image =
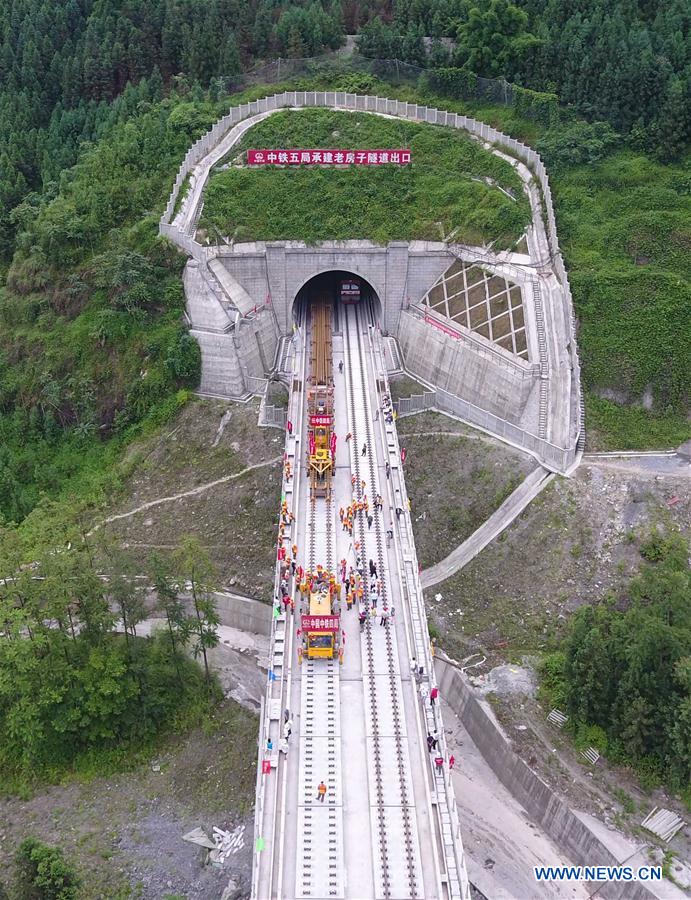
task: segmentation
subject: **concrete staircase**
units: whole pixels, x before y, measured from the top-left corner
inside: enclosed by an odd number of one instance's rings
[[[536,279],[533,283],[533,296],[536,319],[540,372],[539,408],[538,423],[538,436],[543,439],[547,439],[548,411],[549,389],[549,363],[547,347],[544,314],[542,304],[541,290],[539,283]]]

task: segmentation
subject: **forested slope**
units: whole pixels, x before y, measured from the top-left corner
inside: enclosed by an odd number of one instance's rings
[[[0,253],[9,254],[16,225],[10,212],[29,192],[49,186],[75,160],[79,142],[99,138],[124,109],[108,106],[128,85],[148,79],[153,96],[176,75],[205,86],[250,66],[257,58],[310,56],[340,46],[346,33],[360,32],[358,47],[366,56],[396,58],[422,66],[455,64],[483,76],[501,77],[539,91],[552,91],[588,118],[604,120],[665,160],[677,156],[688,139],[691,115],[689,24],[691,13],[687,0],[584,0],[578,3],[553,0],[376,0],[305,0],[301,2],[221,0],[95,0],[13,0],[0,6]]]
[[[536,90],[555,92],[563,103],[571,105],[588,118],[606,120],[618,131],[631,135],[642,148],[651,150],[667,160],[679,153],[689,136],[691,53],[689,38],[691,10],[686,0],[668,0],[662,4],[645,0],[518,0],[513,4],[505,0],[394,0],[391,13],[364,26],[358,43],[362,53],[376,57],[397,57],[419,65],[444,64],[450,55],[438,42],[427,53],[421,35],[452,38],[456,44],[451,56],[453,63],[485,77],[503,78]]]
[[[486,75],[501,75],[541,90],[554,90],[590,118],[608,120],[590,125],[565,106],[542,121],[526,119],[519,110],[469,103],[450,90],[440,99],[427,87],[395,87],[358,75],[325,74],[291,83],[306,88],[314,86],[397,94],[471,112],[536,145],[550,168],[564,253],[572,272],[591,428],[604,445],[674,445],[686,435],[688,334],[683,312],[688,296],[687,268],[689,183],[682,143],[688,124],[688,13],[681,0],[668,3],[528,0],[513,6],[502,0],[384,0],[289,4],[266,0],[248,4],[235,0],[66,0],[13,0],[0,10],[0,515],[20,521],[45,492],[54,496],[66,487],[88,494],[112,467],[112,457],[144,422],[161,422],[176,406],[176,391],[195,384],[200,358],[182,323],[181,257],[156,238],[157,217],[185,148],[228,106],[227,78],[271,56],[313,54],[338,47],[346,32],[359,31],[362,52],[403,58],[427,66],[453,63]],[[647,153],[680,157],[672,167],[649,160]],[[254,93],[272,92],[278,85],[259,87]]]

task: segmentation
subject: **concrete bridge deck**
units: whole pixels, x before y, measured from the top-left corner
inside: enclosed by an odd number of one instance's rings
[[[308,568],[317,563],[333,568],[343,558],[355,566],[354,542],[359,540],[364,560],[374,559],[383,584],[382,605],[395,612],[386,626],[373,616],[361,632],[357,609],[341,608],[345,650],[343,664],[324,660],[298,662],[299,598],[294,616],[275,618],[273,674],[269,678],[261,726],[256,838],[253,896],[257,898],[468,898],[469,890],[439,706],[432,706],[426,696],[433,685],[434,675],[395,426],[376,413],[388,388],[380,335],[364,309],[349,309],[341,319],[343,332],[334,335],[335,425],[338,441],[332,502],[310,503],[308,480],[303,462],[307,427],[305,395],[293,390],[290,416],[295,429],[286,442],[294,473],[286,484],[286,498],[295,516],[290,542],[298,544],[298,563]],[[352,539],[341,527],[336,511],[352,502],[352,474],[363,480],[374,521],[370,529],[364,516],[356,520]],[[309,323],[303,323],[296,334],[294,385],[304,385]],[[280,740],[286,708],[294,723],[287,754],[265,752],[268,737],[277,748]],[[436,773],[426,744],[426,733],[437,730],[445,763],[442,773]],[[424,669],[422,692],[410,670],[413,656]],[[329,789],[324,804],[317,801],[316,788],[322,778]],[[385,499],[381,512],[372,510],[377,492]],[[272,762],[271,774],[261,774],[261,761]],[[344,361],[344,374],[338,374],[338,362]]]

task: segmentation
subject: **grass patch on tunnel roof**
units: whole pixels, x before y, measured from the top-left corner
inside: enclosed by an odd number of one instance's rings
[[[515,169],[460,131],[368,114],[315,109],[276,113],[251,128],[230,154],[230,161],[239,161],[242,151],[249,148],[352,148],[411,147],[413,163],[409,166],[289,167],[245,168],[234,165],[214,171],[207,186],[200,225],[213,239],[222,236],[242,240],[300,239],[312,244],[322,240],[368,239],[384,244],[392,240],[443,240],[507,248],[519,239],[530,219],[530,207]]]

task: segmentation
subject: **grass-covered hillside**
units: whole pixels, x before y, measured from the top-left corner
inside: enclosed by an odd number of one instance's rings
[[[211,234],[251,240],[302,239],[311,242],[365,237],[383,243],[392,240],[421,239],[440,240],[450,238],[459,242],[507,247],[517,240],[530,220],[530,208],[520,180],[511,166],[465,135],[446,128],[388,119],[370,114],[317,109],[275,114],[251,128],[230,155],[230,161],[241,161],[241,151],[248,148],[412,148],[411,166],[308,166],[251,168],[232,165],[214,173],[207,188],[201,227]],[[499,187],[513,194],[513,200]]]
[[[691,380],[691,175],[688,164],[663,165],[630,150],[618,150],[594,165],[576,167],[554,176],[560,238],[570,271],[570,279],[580,323],[579,342],[584,363],[583,378],[587,401],[588,425],[597,444],[611,450],[681,443],[689,434],[688,412]],[[656,415],[648,416],[643,406],[650,408]]]

